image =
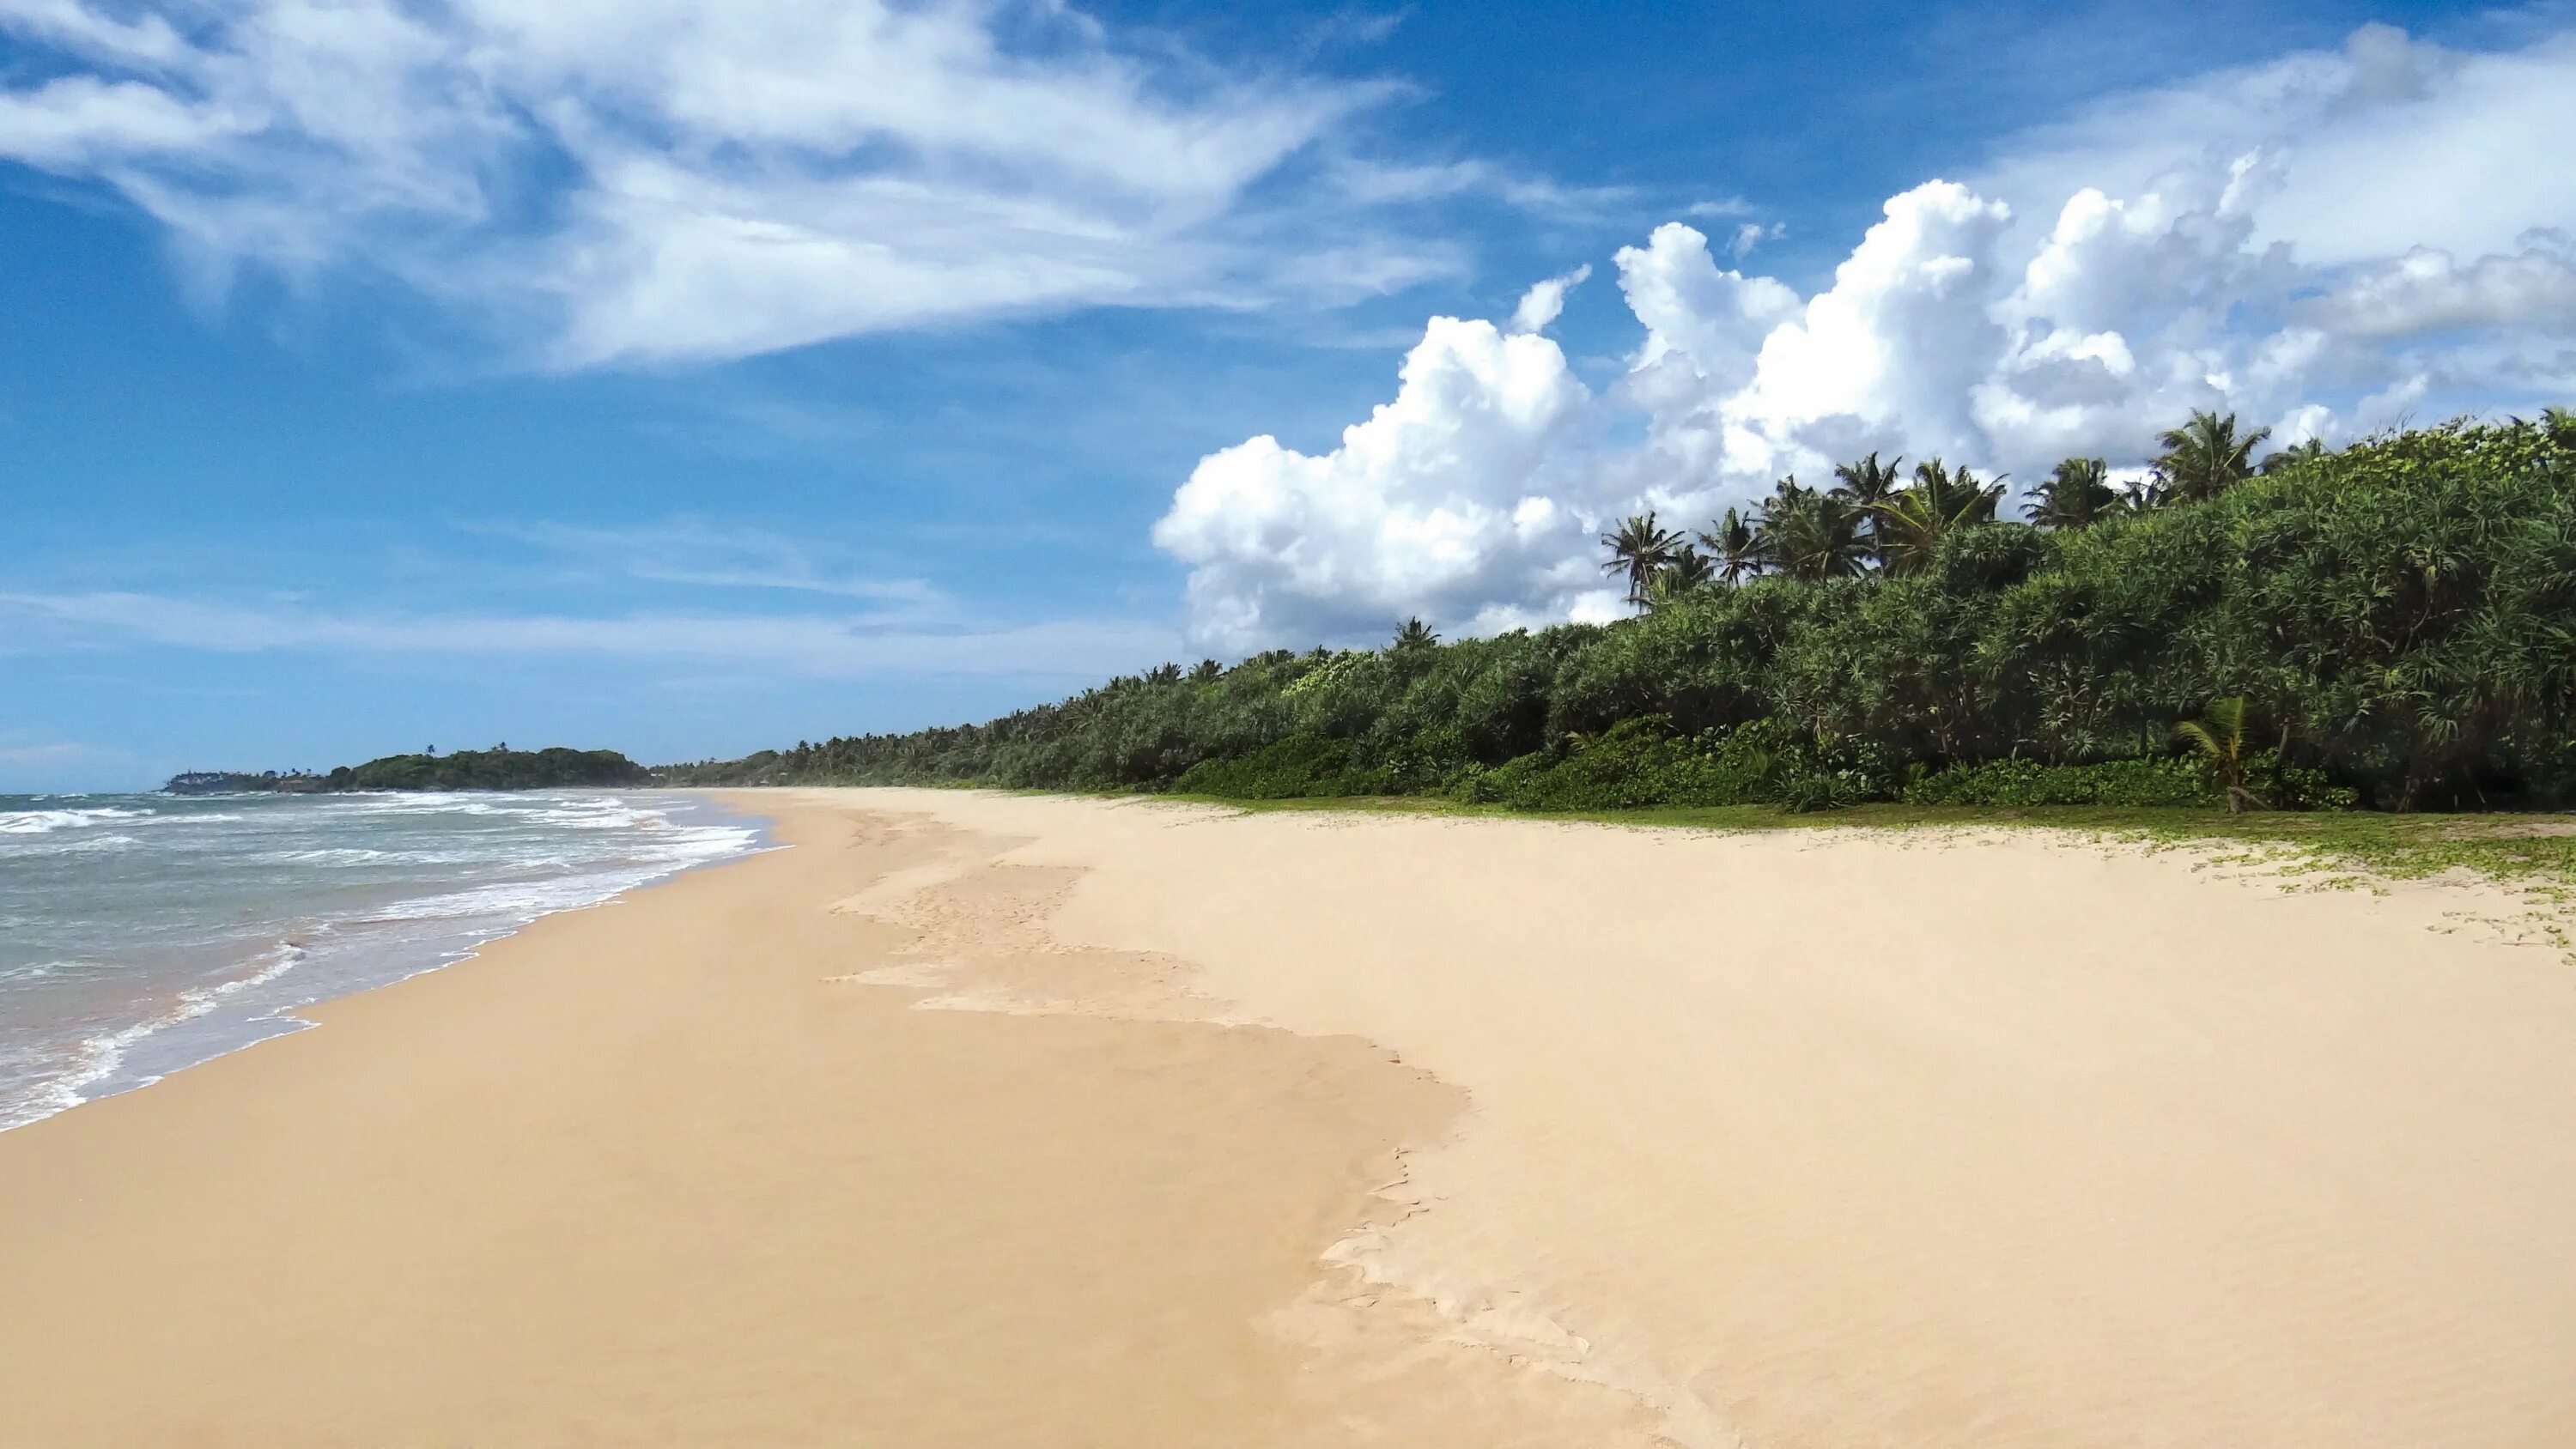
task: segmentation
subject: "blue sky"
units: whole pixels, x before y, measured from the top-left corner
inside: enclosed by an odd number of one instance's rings
[[[2576,161],[2576,12],[2343,3],[2178,5],[923,5],[377,0],[0,0],[0,790],[142,785],[180,768],[325,766],[423,745],[604,744],[656,761],[986,716],[1164,659],[1377,636],[1414,611],[1453,632],[1600,614],[1587,547],[1599,519],[1642,505],[1686,520],[1866,445],[1968,458],[2022,477],[2071,452],[2137,463],[2152,424],[2212,404],[2298,437],[2576,398]],[[1585,268],[1553,317],[1525,293]]]

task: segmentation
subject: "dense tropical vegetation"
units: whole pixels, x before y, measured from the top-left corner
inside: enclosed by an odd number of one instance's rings
[[[967,782],[1054,788],[1172,790],[1238,798],[1429,794],[1548,810],[1766,802],[1804,811],[1886,799],[1928,804],[2437,808],[2555,807],[2576,804],[2576,416],[2554,409],[2539,422],[2463,423],[2383,435],[2335,453],[2309,445],[2257,457],[2266,435],[2205,413],[2165,435],[2155,465],[2123,487],[2100,459],[2067,459],[2031,495],[2022,522],[1998,516],[2007,484],[1941,461],[1868,458],[1838,468],[1830,488],[1785,479],[1753,510],[1730,510],[1694,537],[1646,513],[1607,532],[1605,571],[1624,582],[1635,618],[1442,644],[1417,620],[1380,651],[1269,651],[1236,664],[1163,667],[983,725],[844,739],[659,772],[678,783]]]

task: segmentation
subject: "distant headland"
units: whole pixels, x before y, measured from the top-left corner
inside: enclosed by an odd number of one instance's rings
[[[192,771],[173,776],[163,787],[166,793],[184,795],[246,792],[321,793],[369,791],[489,791],[587,787],[624,787],[651,783],[650,772],[617,751],[552,747],[534,751],[513,750],[505,746],[439,755],[434,750],[381,757],[356,766],[342,766],[325,773]]]

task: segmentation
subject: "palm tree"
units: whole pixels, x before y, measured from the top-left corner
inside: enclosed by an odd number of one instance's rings
[[[2259,471],[2266,476],[2282,472],[2290,468],[2325,456],[2328,451],[2321,439],[2312,438],[2271,453],[2263,459]]]
[[[2175,727],[2177,734],[2192,745],[2218,772],[2226,790],[2230,814],[2239,814],[2249,805],[2259,808],[2261,803],[2246,787],[2242,756],[2246,725],[2246,700],[2241,696],[2211,700],[2201,718],[2181,721]]]
[[[1202,684],[1215,682],[1223,675],[1224,667],[1215,659],[1203,659],[1193,668],[1190,677],[1193,682]]]
[[[1769,565],[1768,543],[1752,518],[1730,506],[1721,519],[1714,521],[1712,530],[1697,534],[1699,544],[1712,558],[1716,574],[1725,584],[1736,585]]]
[[[1865,513],[1832,494],[1800,485],[1792,474],[1776,483],[1773,496],[1762,504],[1757,528],[1769,561],[1791,577],[1812,581],[1859,576],[1866,571],[1873,549],[1864,529]]]
[[[1168,662],[1155,667],[1144,675],[1144,682],[1153,685],[1167,685],[1180,683],[1183,672],[1178,664]]]
[[[2120,507],[2121,495],[2107,481],[2107,460],[2096,458],[2067,458],[2054,467],[2049,479],[2033,491],[2032,500],[2023,511],[2034,525],[2054,529],[2082,529],[2110,515]]]
[[[1838,484],[1831,490],[1834,496],[1863,508],[1884,500],[1902,485],[1901,457],[1881,463],[1878,453],[1874,452],[1856,462],[1837,465],[1834,469]]]
[[[2158,441],[2165,451],[2154,461],[2159,500],[2199,501],[2215,497],[2253,474],[2252,452],[2271,434],[2268,427],[2238,437],[2236,416],[2196,410],[2186,424],[2161,434]]]
[[[1706,586],[1716,574],[1715,561],[1686,544],[1674,552],[1670,560],[1657,571],[1649,585],[1650,605],[1658,606]]]
[[[2576,410],[2558,406],[2544,408],[2541,421],[2543,429],[2559,447],[2576,448]]]
[[[1831,492],[1833,496],[1860,511],[1870,541],[1872,560],[1884,565],[1884,540],[1878,536],[1876,506],[1892,497],[1902,483],[1901,456],[1881,463],[1878,452],[1874,451],[1865,458],[1856,462],[1837,465],[1834,470],[1838,482]]]
[[[1429,648],[1438,644],[1438,636],[1419,616],[1408,618],[1393,639],[1391,647],[1392,651],[1406,653]]]
[[[1872,507],[1888,572],[1907,573],[1926,564],[1942,539],[1965,528],[1994,521],[2005,486],[2001,479],[1983,483],[1965,465],[1953,470],[1937,458],[1916,465],[1913,484]]]
[[[1613,555],[1602,567],[1605,573],[1627,575],[1629,604],[1642,607],[1649,601],[1649,586],[1654,575],[1685,542],[1682,533],[1660,528],[1655,511],[1627,518],[1615,531],[1602,535],[1600,541]]]

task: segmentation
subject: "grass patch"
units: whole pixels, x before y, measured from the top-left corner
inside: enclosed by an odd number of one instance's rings
[[[2189,807],[2047,806],[2015,807],[1867,804],[1830,812],[1790,813],[1775,806],[1649,807],[1628,810],[1542,812],[1418,797],[1243,800],[1191,795],[1157,796],[1251,811],[1329,811],[1562,820],[1717,831],[1848,829],[2029,828],[2070,830],[2158,845],[2242,846],[2245,860],[2277,864],[2293,875],[2343,873],[2386,880],[2424,879],[2456,868],[2557,901],[2576,899],[2576,814],[2395,814],[2376,812],[2253,812],[2231,816],[2222,809]]]

